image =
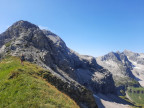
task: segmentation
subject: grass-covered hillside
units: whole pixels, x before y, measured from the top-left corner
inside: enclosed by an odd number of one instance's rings
[[[136,104],[134,105],[140,106],[144,108],[144,88],[140,87],[139,88],[133,87],[129,87],[127,91],[127,93],[131,101],[132,101]]]
[[[41,77],[37,74],[42,71],[44,70],[40,67],[35,65],[28,62],[24,62],[24,66],[21,65],[20,62],[19,58],[15,57],[6,57],[6,58],[0,61],[0,108],[79,108],[79,106],[69,97],[63,93],[46,81]]]

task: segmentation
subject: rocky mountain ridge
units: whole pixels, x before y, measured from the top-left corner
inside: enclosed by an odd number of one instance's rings
[[[100,57],[97,57],[96,59],[98,64],[109,70],[113,75],[113,77],[116,83],[125,82],[123,83],[128,83],[129,80],[134,80],[138,81],[141,85],[142,86],[143,86],[143,82],[144,70],[143,66],[144,64],[144,54],[140,53],[139,55],[139,53],[135,53],[128,50],[126,50],[122,52],[117,51],[119,52],[112,52]]]
[[[13,56],[21,56],[21,53],[25,55],[26,60],[37,64],[47,69],[56,77],[62,80],[63,82],[68,83],[78,89],[85,86],[88,89],[94,93],[100,92],[103,93],[114,93],[115,91],[115,87],[112,75],[109,71],[98,65],[94,57],[80,55],[67,47],[63,40],[58,36],[55,34],[51,32],[46,30],[42,30],[37,26],[29,22],[21,20],[15,23],[4,32],[4,33],[0,34],[0,55],[1,57],[7,54],[9,54]],[[90,107],[95,106],[95,104],[89,103],[85,105],[87,105]]]

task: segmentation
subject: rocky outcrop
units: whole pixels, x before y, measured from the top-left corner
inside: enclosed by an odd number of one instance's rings
[[[75,82],[70,82],[72,83],[64,81],[61,79],[52,74],[51,72],[47,71],[42,71],[39,73],[37,74],[42,77],[52,84],[56,86],[59,90],[66,93],[67,94],[77,102],[81,107],[86,106],[88,106],[90,108],[97,108],[97,105],[95,104],[95,100],[92,93],[83,86],[82,86],[79,84]]]
[[[137,83],[138,79],[134,71],[135,64],[133,63],[137,62],[137,63],[141,61],[141,63],[144,61],[144,60],[143,60],[138,57],[139,55],[140,54],[133,53],[129,51],[125,50],[124,52],[112,52],[105,55],[101,57],[95,58],[97,59],[97,63],[110,71],[113,75],[113,77],[117,86],[125,85],[129,85],[130,84],[131,86],[132,82],[134,86],[136,84],[138,86],[139,86],[138,81]]]
[[[65,80],[68,82],[77,82],[93,92],[112,93],[115,91],[114,81],[113,80],[112,75],[109,71],[98,65],[95,58],[90,56],[79,55],[79,54],[68,48],[62,39],[58,36],[50,31],[44,30],[39,29],[37,26],[26,21],[18,21],[9,28],[4,33],[0,35],[0,43],[1,41],[0,48],[1,46],[0,54],[4,54],[8,53],[14,56],[19,56],[24,53],[26,60],[33,62],[47,69],[51,70],[51,72],[57,74],[57,78],[58,76],[61,80]]]
[[[127,50],[126,49],[123,53],[129,58],[129,60],[137,62],[137,64],[144,65],[144,54],[142,53],[135,53],[131,51]]]
[[[132,65],[130,61],[128,60],[127,56],[122,53],[118,52],[114,53],[116,52],[110,52],[112,53],[108,53],[108,54],[101,57],[97,58],[97,62],[102,65],[102,63],[105,68],[111,70],[109,71],[113,73],[113,75],[121,74],[119,77],[123,76],[121,75],[125,76],[134,77],[131,71],[130,70],[132,69]],[[106,64],[103,64],[104,63]]]

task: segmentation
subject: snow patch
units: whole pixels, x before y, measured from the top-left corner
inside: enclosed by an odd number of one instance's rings
[[[140,84],[143,88],[144,86],[144,66],[140,64],[136,63],[138,62],[133,61],[128,58],[130,62],[134,65],[132,72],[133,74],[137,79],[136,79]],[[141,55],[142,58],[144,55]]]
[[[144,79],[143,81],[139,81],[140,84],[143,88],[144,86]]]

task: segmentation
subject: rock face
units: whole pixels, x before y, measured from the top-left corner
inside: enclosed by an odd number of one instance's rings
[[[95,98],[94,100],[92,92],[88,90],[83,86],[80,86],[82,85],[75,83],[76,84],[72,84],[75,82],[69,83],[71,82],[64,81],[51,73],[52,72],[46,71],[41,71],[41,72],[37,74],[42,77],[47,81],[51,83],[57,87],[60,91],[64,92],[76,101],[81,107],[86,106],[90,107],[91,108],[97,108],[97,105],[95,103]]]
[[[126,50],[125,51],[121,53],[119,52],[112,52],[105,55],[101,57],[95,58],[97,59],[97,63],[107,69],[113,74],[113,78],[114,78],[116,84],[119,83],[128,83],[128,81],[133,80],[139,81],[143,81],[143,78],[140,76],[143,76],[144,72],[143,64],[144,62],[144,54],[140,54],[136,53]]]
[[[135,53],[127,50],[126,49],[123,53],[127,56],[129,60],[132,64],[132,70],[131,70],[133,74],[134,75],[136,80],[140,83],[140,85],[144,87],[144,53]]]
[[[24,53],[26,60],[33,62],[47,69],[51,70],[51,72],[61,79],[71,83],[71,82],[75,82],[80,84],[84,86],[88,89],[95,93],[97,92],[106,93],[113,93],[115,90],[114,82],[112,76],[112,75],[108,70],[104,69],[99,65],[97,63],[94,57],[88,56],[80,55],[67,47],[63,40],[55,34],[49,31],[39,29],[39,27],[26,21],[19,21],[15,23],[4,32],[4,33],[0,34],[0,55],[4,55],[4,54],[8,53],[14,56],[19,56]]]

